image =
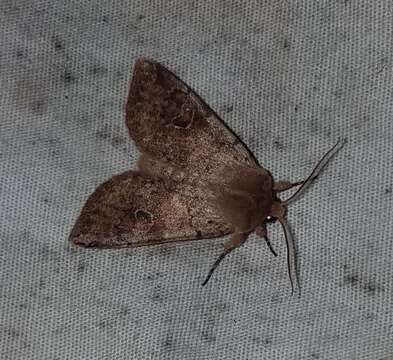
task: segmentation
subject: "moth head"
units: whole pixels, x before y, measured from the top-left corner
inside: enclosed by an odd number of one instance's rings
[[[270,210],[265,220],[265,222],[269,223],[273,223],[277,221],[277,220],[284,219],[286,215],[287,211],[287,206],[280,199],[276,197],[276,198],[273,202]]]
[[[345,143],[346,139],[338,139],[337,143],[324,155],[314,168],[310,175],[305,180],[295,183],[285,182],[275,183],[277,190],[273,190],[274,198],[271,208],[264,222],[274,222],[278,220],[282,228],[285,238],[287,250],[287,262],[289,277],[293,294],[294,288],[294,279],[297,278],[296,273],[296,268],[295,249],[292,237],[286,217],[287,208],[288,204],[296,200],[301,197],[311,184],[318,176],[328,162],[334,155]],[[288,190],[298,185],[299,187],[292,196],[284,200],[278,198],[277,193],[279,192]]]

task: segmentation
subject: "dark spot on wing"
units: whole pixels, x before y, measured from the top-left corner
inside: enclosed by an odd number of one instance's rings
[[[137,221],[150,221],[152,218],[152,214],[143,210],[144,209],[138,209],[134,211],[134,216]]]
[[[191,112],[181,115],[178,116],[172,120],[172,124],[176,127],[175,128],[187,129],[191,127],[192,125],[192,111],[189,111]]]

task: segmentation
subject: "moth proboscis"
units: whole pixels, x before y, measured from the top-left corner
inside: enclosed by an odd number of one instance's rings
[[[87,200],[70,234],[70,240],[77,245],[106,248],[143,246],[171,242],[215,238],[233,234],[224,245],[224,250],[212,267],[203,285],[207,283],[220,261],[230,252],[244,243],[253,231],[260,237],[265,239],[272,253],[276,256],[267,237],[266,223],[276,219],[281,225],[286,239],[288,271],[292,292],[297,274],[293,240],[285,217],[288,204],[298,198],[308,187],[345,141],[339,140],[333,148],[326,153],[306,179],[298,182],[274,181],[269,171],[260,166],[250,151],[195,92],[175,75],[159,63],[145,59],[138,59],[135,65],[126,105],[126,125],[131,136],[141,154],[136,169],[115,176],[99,186]],[[277,194],[298,186],[297,191],[286,200],[281,200]]]

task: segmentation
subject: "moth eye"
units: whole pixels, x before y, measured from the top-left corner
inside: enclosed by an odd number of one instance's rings
[[[148,212],[141,209],[136,209],[134,213],[134,218],[139,221],[148,221],[152,219],[152,214]]]
[[[271,223],[273,223],[277,221],[277,218],[269,215],[266,217],[266,222]]]

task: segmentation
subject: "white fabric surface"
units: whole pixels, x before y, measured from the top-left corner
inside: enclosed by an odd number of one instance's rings
[[[391,1],[289,1],[98,1],[0,0],[0,262],[0,359],[250,359],[393,359],[393,247],[392,243],[393,165],[393,66],[392,59],[393,17]],[[114,174],[134,167],[138,154],[125,129],[123,110],[133,63],[140,55],[162,62],[199,93],[252,150],[261,163],[278,179],[304,179],[318,160],[340,135],[349,141],[305,196],[289,208],[288,216],[297,244],[302,297],[291,297],[285,262],[285,245],[278,225],[269,227],[271,242],[281,256],[273,258],[264,242],[252,235],[245,245],[227,257],[204,289],[200,285],[222,248],[223,239],[123,250],[88,250],[71,246],[66,239],[85,200],[98,185]]]

